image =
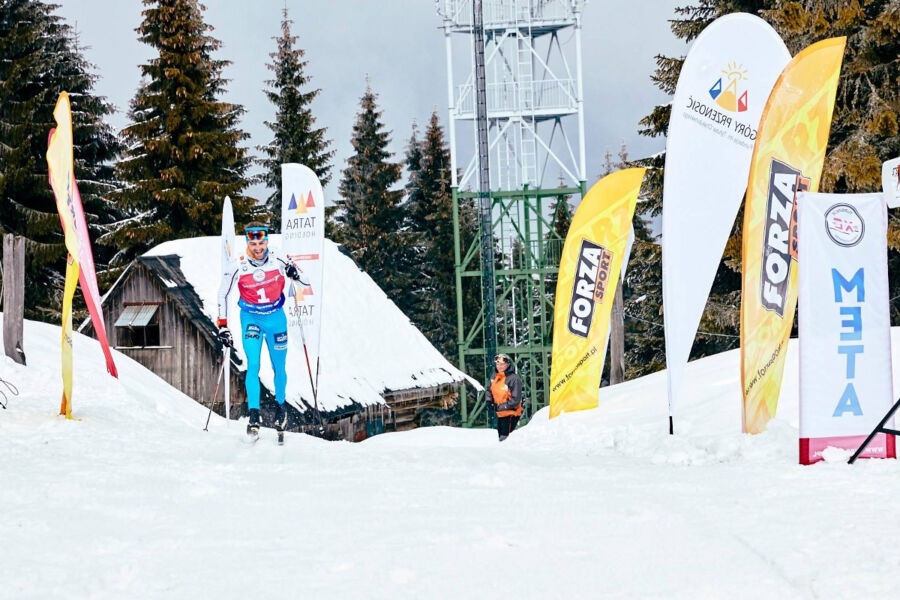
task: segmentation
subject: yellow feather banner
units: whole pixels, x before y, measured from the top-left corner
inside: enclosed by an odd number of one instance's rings
[[[644,168],[631,168],[612,173],[599,181],[588,191],[577,209],[566,237],[560,264],[555,300],[551,374],[550,417],[554,418],[562,412],[595,408],[598,404],[598,395],[608,336],[611,312],[638,195],[645,172]]]
[[[761,119],[751,164],[743,225],[741,329],[741,356],[744,433],[762,432],[776,412],[785,360],[785,354],[793,323],[797,300],[796,229],[796,194],[801,191],[817,192],[825,155],[846,38],[831,38],[809,46],[792,59],[774,85]]]
[[[68,256],[62,308],[62,367],[63,389],[62,399],[59,415],[65,415],[67,419],[71,419],[72,401],[73,338],[72,311],[72,302],[79,277],[79,267],[77,262],[70,253]]]
[[[71,419],[72,383],[72,301],[79,277],[79,246],[76,230],[73,200],[74,186],[74,166],[71,110],[68,95],[62,91],[53,114],[58,125],[51,133],[46,156],[50,174],[50,183],[55,195],[56,203],[65,234],[65,244],[69,254],[68,258],[62,308],[62,366],[63,392],[60,413]]]

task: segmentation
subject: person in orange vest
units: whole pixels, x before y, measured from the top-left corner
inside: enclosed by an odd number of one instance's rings
[[[515,366],[509,356],[505,354],[498,354],[495,359],[495,366],[496,372],[487,390],[488,398],[493,403],[497,418],[497,429],[500,442],[505,440],[516,427],[522,412],[522,380],[516,372]]]

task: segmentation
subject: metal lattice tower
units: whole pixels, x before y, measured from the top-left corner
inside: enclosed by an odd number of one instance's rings
[[[473,306],[472,297],[490,298],[488,293],[474,295],[471,288],[491,284],[496,298],[496,350],[513,355],[525,382],[527,414],[531,414],[550,400],[548,390],[553,294],[563,240],[554,231],[553,200],[585,194],[584,122],[581,49],[581,15],[585,0],[435,0],[445,36],[450,124],[448,128],[451,154],[456,252],[459,364],[464,371],[483,381],[490,376],[494,340],[488,339],[492,320],[482,306]],[[488,201],[494,265],[483,265],[481,259],[486,226],[472,236],[464,224],[479,220],[479,199]],[[475,40],[483,39],[485,118],[479,121],[477,112]],[[466,426],[484,419],[482,398],[470,404],[463,390],[460,413]],[[487,170],[479,163],[478,128],[487,129]],[[479,189],[479,175],[489,183],[489,190]],[[482,19],[475,19],[474,6],[482,5]]]

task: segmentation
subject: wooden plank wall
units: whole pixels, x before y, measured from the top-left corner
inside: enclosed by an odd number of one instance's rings
[[[190,397],[207,407],[211,403],[222,359],[222,355],[209,343],[187,318],[180,313],[174,301],[166,295],[161,286],[142,264],[136,263],[127,277],[104,303],[103,309],[109,342],[114,349],[118,344],[115,322],[125,307],[125,303],[144,302],[162,302],[158,314],[160,330],[160,348],[116,348],[121,352],[132,358]],[[233,418],[239,417],[241,404],[247,401],[242,374],[231,369],[231,413]],[[224,386],[220,387],[216,412],[224,414],[223,396]],[[84,333],[95,336],[93,328],[89,327]]]

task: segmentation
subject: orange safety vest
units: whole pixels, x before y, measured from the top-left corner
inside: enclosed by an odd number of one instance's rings
[[[491,394],[495,406],[502,404],[508,401],[512,396],[506,383],[506,377],[505,373],[496,372],[490,386]],[[497,412],[497,417],[517,416],[521,416],[522,412],[522,403],[520,402],[516,409]]]

